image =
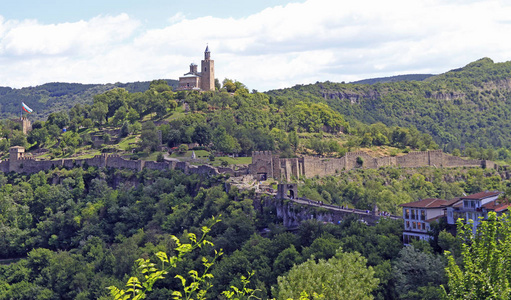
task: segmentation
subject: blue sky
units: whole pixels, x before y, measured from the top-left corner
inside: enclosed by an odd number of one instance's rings
[[[51,0],[47,1],[33,0],[6,1],[1,0],[1,15],[7,19],[36,19],[42,23],[48,24],[52,23],[73,22],[90,19],[100,15],[115,15],[126,13],[140,20],[146,27],[162,27],[169,24],[169,18],[179,12],[188,18],[196,18],[210,15],[221,18],[240,18],[257,13],[266,8],[279,5],[284,5],[290,2],[303,2],[305,1],[273,0],[241,1],[240,0],[190,1],[160,0],[89,0],[85,1],[67,0]]]
[[[212,57],[215,61],[216,77],[239,80],[249,87],[260,91],[328,80],[336,82],[413,73],[440,73],[463,66],[482,57],[489,57],[498,62],[510,60],[511,5],[508,1],[476,0],[429,0],[425,1],[391,0],[382,1],[370,0],[345,1],[333,0],[307,0],[295,1],[273,0],[241,1],[226,0],[206,1],[136,1],[132,0],[44,1],[0,1],[0,86],[23,87],[58,81],[63,82],[98,83],[142,81],[164,78],[175,79],[187,72],[190,62],[200,63],[206,44],[210,47]]]

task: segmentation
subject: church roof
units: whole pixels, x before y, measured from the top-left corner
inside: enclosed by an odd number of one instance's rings
[[[187,74],[183,74],[185,75],[179,78],[190,77],[201,77],[196,74],[190,73],[185,73]]]
[[[208,44],[205,50],[205,52],[211,52],[209,51],[209,47]]]

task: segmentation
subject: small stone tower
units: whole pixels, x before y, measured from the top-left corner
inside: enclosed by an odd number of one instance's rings
[[[14,146],[9,149],[9,157],[10,161],[14,161],[24,157],[25,148],[20,146]]]
[[[204,60],[201,61],[201,70],[200,89],[204,91],[214,91],[215,89],[214,65],[214,60],[210,60],[210,53],[208,45],[205,50],[205,55]]]
[[[32,125],[30,120],[28,120],[28,118],[24,116],[12,120],[15,122],[20,124],[21,125],[21,129],[23,133],[23,134],[27,135],[32,129]]]

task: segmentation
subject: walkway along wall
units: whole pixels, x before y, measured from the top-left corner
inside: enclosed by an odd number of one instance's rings
[[[333,205],[324,205],[320,207],[305,203],[311,200],[294,199],[281,199],[268,195],[264,195],[260,194],[259,197],[254,197],[254,207],[262,212],[265,207],[271,208],[275,210],[275,213],[279,220],[282,220],[283,226],[290,228],[297,227],[303,221],[314,219],[323,222],[332,223],[336,224],[349,217],[353,216],[369,225],[374,225],[383,217],[370,213],[365,213],[364,211],[351,209],[339,209],[341,208]],[[393,216],[394,219],[398,217]]]
[[[374,169],[387,166],[402,167],[421,167],[425,166],[446,167],[473,167],[496,168],[495,162],[483,160],[467,160],[444,153],[441,149],[432,151],[412,152],[402,156],[390,156],[375,158],[364,152],[348,152],[343,158],[324,158],[312,157],[288,158],[281,158],[270,151],[259,151],[253,152],[253,161],[248,170],[249,174],[256,176],[260,179],[272,177],[278,180],[289,180],[302,176],[309,178],[316,176],[324,176],[333,175],[344,170],[350,170],[356,168],[369,168]]]

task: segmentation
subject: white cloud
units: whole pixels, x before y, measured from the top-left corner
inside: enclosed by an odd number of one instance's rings
[[[348,1],[326,0],[309,0],[305,2],[268,8],[258,13],[239,19],[208,16],[192,19],[186,18],[186,13],[178,12],[168,16],[168,27],[146,29],[141,26],[141,22],[125,14],[114,16],[99,16],[88,20],[71,23],[41,24],[36,20],[6,21],[0,15],[0,66],[5,72],[0,73],[0,85],[21,86],[39,84],[50,81],[107,82],[177,78],[188,70],[189,62],[200,63],[207,42],[215,60],[217,76],[220,80],[226,77],[241,81],[251,88],[263,90],[317,81],[348,81],[372,77],[424,72],[437,73],[461,66],[487,55],[496,61],[507,61],[511,55],[511,41],[506,38],[511,28],[511,4],[501,1],[447,1],[435,0],[419,1],[399,0],[377,1],[370,0]]]
[[[41,24],[34,20],[28,20],[18,23],[8,24],[7,32],[3,37],[0,43],[3,55],[23,56],[38,55],[72,55],[94,54],[105,49],[110,45],[114,45],[130,36],[138,25],[138,21],[130,20],[126,13],[115,17],[106,16],[106,17],[99,16],[87,21],[81,21],[73,23],[47,24]]]

